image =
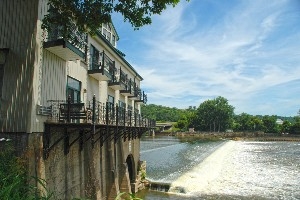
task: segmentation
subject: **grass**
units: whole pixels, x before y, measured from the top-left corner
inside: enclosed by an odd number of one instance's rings
[[[46,190],[46,181],[42,180],[35,177],[28,177],[27,170],[27,162],[25,158],[15,156],[14,149],[10,143],[4,143],[4,147],[2,152],[0,152],[0,199],[3,200],[46,200],[54,198],[54,194]],[[41,193],[36,186],[28,184],[28,180],[33,179],[38,183],[45,189],[46,193]]]

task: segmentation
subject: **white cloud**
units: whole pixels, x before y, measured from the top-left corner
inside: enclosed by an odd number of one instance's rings
[[[152,25],[141,30],[139,40],[135,49],[129,49],[129,60],[144,78],[142,85],[148,93],[149,103],[153,103],[183,108],[192,105],[198,106],[202,101],[213,97],[222,96],[228,99],[236,108],[237,112],[244,112],[262,114],[291,114],[291,108],[295,109],[295,103],[288,99],[293,99],[295,94],[289,93],[283,97],[276,99],[276,92],[269,92],[270,88],[275,88],[282,84],[289,90],[289,83],[298,80],[300,73],[300,60],[299,56],[300,38],[300,29],[298,25],[300,19],[300,15],[289,0],[266,2],[262,0],[246,1],[239,1],[232,5],[228,5],[224,2],[214,1],[201,1],[195,0],[188,3],[184,2],[174,8],[170,8],[160,16],[155,17]],[[198,8],[209,2],[211,10],[198,13]],[[218,19],[211,17],[211,12],[220,15]],[[288,104],[281,108],[282,102]],[[299,93],[299,86],[295,90]],[[206,18],[209,23],[205,23]],[[272,98],[272,102],[267,101]]]

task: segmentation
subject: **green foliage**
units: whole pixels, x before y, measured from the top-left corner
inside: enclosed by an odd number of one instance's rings
[[[0,200],[41,200],[56,199],[53,192],[48,191],[46,187],[46,182],[43,180],[35,177],[28,177],[27,172],[27,168],[26,164],[27,162],[25,158],[15,156],[14,148],[8,143],[4,143],[4,147],[2,152],[0,152]],[[35,186],[28,184],[29,178],[33,179],[38,184],[44,189],[41,191]]]
[[[234,107],[228,104],[228,100],[222,97],[211,100],[209,100],[202,102],[196,110],[196,106],[191,106],[187,109],[180,109],[151,104],[150,105],[142,106],[142,114],[147,117],[162,122],[175,122],[172,131],[186,131],[190,128],[194,128],[199,131],[224,131],[227,129],[232,129],[233,131],[246,132],[253,132],[262,131],[268,133],[283,133],[300,134],[300,116],[294,117],[285,117],[273,115],[272,116],[264,115],[266,116],[258,115],[254,116],[246,113],[242,113],[238,115],[234,115]],[[281,125],[276,123],[276,119],[283,119],[283,124]]]
[[[147,105],[143,105],[141,108],[141,112],[144,117],[156,120],[156,121],[165,122],[177,122],[181,117],[186,115],[187,111],[187,110],[175,108],[175,107],[172,108],[164,106],[158,105],[151,104]]]
[[[300,116],[296,116],[295,118],[294,116],[294,125],[293,123],[290,127],[290,133],[295,134],[300,134]]]
[[[264,132],[269,133],[279,133],[279,126],[276,124],[277,116],[271,116],[265,115],[267,116],[263,116],[262,120],[264,128]]]
[[[263,130],[264,128],[262,120],[257,116],[253,116],[249,114],[245,113],[241,113],[243,114],[237,115],[234,118],[234,123],[233,130],[236,131],[254,131]]]
[[[53,12],[46,15],[42,22],[42,28],[49,31],[53,26],[58,27],[70,26],[71,22],[76,22],[79,31],[84,32],[88,32],[92,34],[95,34],[97,30],[103,23],[107,23],[111,22],[111,16],[114,12],[122,14],[124,18],[124,21],[129,21],[135,29],[151,23],[151,16],[154,14],[160,14],[164,10],[170,5],[174,7],[178,4],[180,0],[164,0],[162,1],[152,0],[85,0],[49,0],[48,3],[51,7],[55,14]]]
[[[290,133],[292,124],[290,123],[292,122],[287,121],[283,121],[283,123],[281,127],[281,132],[284,133]]]
[[[5,143],[4,145],[5,145],[4,149],[0,154],[0,195],[1,199],[24,199],[24,196],[27,196],[29,188],[25,186],[26,184],[26,172],[25,167],[21,159],[14,156],[14,151],[12,147],[9,143]]]
[[[213,132],[220,131],[224,131],[232,126],[232,122],[234,111],[234,107],[228,104],[228,100],[223,97],[218,97],[215,99],[211,100],[207,100],[200,104],[194,116],[192,121],[191,122],[191,126],[193,126],[196,130],[207,131],[215,131]]]

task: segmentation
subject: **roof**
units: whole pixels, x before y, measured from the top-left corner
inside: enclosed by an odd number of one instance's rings
[[[122,61],[133,71],[136,75],[137,76],[141,79],[139,80],[143,80],[143,78],[138,73],[131,65],[123,56],[124,55],[121,51],[117,49],[105,38],[104,37],[98,30],[96,34],[112,51],[113,51],[117,54]]]
[[[110,25],[112,25],[112,27],[116,35],[116,40],[118,41],[119,40],[119,36],[113,23],[111,22],[110,21]]]

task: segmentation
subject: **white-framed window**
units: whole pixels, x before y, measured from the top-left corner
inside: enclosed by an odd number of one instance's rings
[[[106,25],[102,26],[102,35],[114,46],[116,46],[116,37],[112,30],[114,30],[110,27],[112,26],[108,24],[104,24]]]

